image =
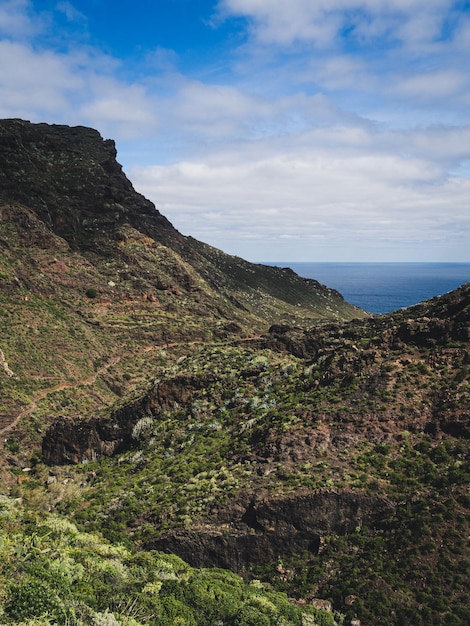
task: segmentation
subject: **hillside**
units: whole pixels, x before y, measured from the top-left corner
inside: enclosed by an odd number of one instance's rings
[[[161,356],[156,347],[177,347],[189,342],[255,337],[276,320],[301,320],[308,324],[327,319],[348,319],[365,313],[345,302],[341,295],[313,281],[302,279],[289,270],[251,264],[181,234],[156,210],[155,206],[135,191],[117,162],[114,142],[102,139],[94,129],[35,124],[18,120],[0,121],[0,296],[1,350],[8,369],[16,375],[3,377],[0,401],[0,430],[10,427],[15,418],[30,410],[31,405],[65,388],[73,389],[73,411],[86,413],[113,402],[146,379]],[[31,429],[41,429],[42,417]]]
[[[5,563],[0,571],[0,603],[6,623],[65,624],[218,624],[226,626],[403,625],[462,625],[470,622],[469,560],[470,283],[448,294],[395,313],[372,317],[346,303],[338,293],[285,269],[253,265],[178,233],[153,205],[136,193],[116,162],[114,145],[90,129],[58,127],[8,120],[0,123],[0,257],[0,420],[3,494],[0,504],[0,550]],[[35,594],[44,599],[23,610]],[[113,584],[125,600],[113,600]]]
[[[196,567],[219,566],[262,577],[298,598],[327,597],[348,617],[359,616],[367,624],[465,623],[469,597],[464,583],[468,572],[469,439],[470,391],[469,382],[470,284],[446,296],[395,314],[307,331],[274,326],[267,335],[248,345],[205,346],[159,375],[143,394],[101,416],[78,421],[62,418],[51,427],[43,441],[43,457],[58,480],[66,476],[77,486],[72,496],[43,495],[92,531],[102,528],[109,538],[131,541],[143,548],[174,552]],[[102,460],[72,467],[66,464]],[[83,480],[92,470],[93,480]]]
[[[117,296],[133,291],[135,296],[151,291],[161,294],[171,289],[193,294],[193,299],[205,298],[204,305],[208,308],[222,307],[218,317],[231,316],[238,310],[271,320],[283,314],[296,316],[294,307],[303,307],[301,315],[327,319],[349,319],[362,315],[360,310],[346,303],[340,295],[312,280],[302,279],[289,270],[247,263],[179,233],[153,204],[135,191],[116,160],[116,150],[113,140],[103,140],[94,129],[29,123],[19,120],[2,120],[0,124],[0,198],[3,205],[14,204],[14,210],[4,207],[2,221],[7,219],[23,238],[23,242],[47,249],[54,239],[52,248],[65,246],[71,252],[78,253],[95,266],[100,275],[90,285],[109,297],[109,281],[115,282]]]

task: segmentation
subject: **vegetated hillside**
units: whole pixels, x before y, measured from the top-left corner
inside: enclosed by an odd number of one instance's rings
[[[312,607],[298,607],[289,602],[286,595],[271,591],[258,581],[246,585],[239,576],[227,571],[206,569],[194,570],[176,556],[153,552],[135,553],[122,546],[109,544],[98,535],[80,532],[75,525],[57,515],[31,514],[10,499],[0,496],[0,583],[7,582],[6,587],[0,586],[2,624],[27,624],[36,626],[58,624],[93,626],[138,626],[146,624],[202,626],[217,623],[229,623],[235,625],[280,623],[295,626],[302,624],[334,624],[332,615]]]
[[[289,270],[250,264],[180,234],[156,209],[153,204],[135,191],[117,163],[114,141],[102,139],[95,129],[29,123],[21,120],[1,120],[0,125],[0,353],[1,363],[0,432],[12,434],[11,428],[17,420],[28,429],[14,436],[40,444],[41,429],[56,411],[87,414],[116,401],[155,372],[162,358],[157,347],[167,346],[171,359],[185,343],[256,336],[276,320],[303,320],[307,325],[326,319],[349,319],[366,313],[344,301],[338,293],[314,281],[302,279]]]
[[[43,441],[43,458],[51,467],[37,466],[29,486],[31,496],[60,509],[91,530],[102,529],[109,538],[128,541],[145,549],[156,549],[178,554],[192,565],[223,567],[264,579],[299,599],[325,598],[350,619],[358,617],[366,624],[464,624],[469,618],[468,570],[469,438],[470,390],[469,381],[470,284],[445,296],[397,313],[305,331],[276,325],[258,342],[202,346],[162,372],[145,393],[103,415],[76,420],[62,419],[52,426]],[[50,476],[55,480],[53,489],[43,489]],[[66,465],[87,460],[87,465]]]
[[[205,345],[250,344],[274,322],[302,323],[308,326],[324,321],[368,316],[363,311],[345,302],[341,295],[315,281],[302,279],[289,270],[250,264],[177,232],[152,204],[135,191],[117,163],[114,142],[104,141],[94,129],[32,124],[19,120],[0,120],[0,433],[4,441],[0,451],[1,490],[16,500],[3,499],[0,505],[0,619],[1,623],[56,624],[214,624],[293,624],[333,623],[333,616],[312,607],[296,608],[278,593],[268,594],[261,582],[246,586],[230,572],[194,571],[178,559],[149,552],[136,556],[120,547],[107,545],[96,536],[85,536],[63,517],[49,517],[43,509],[67,506],[75,492],[79,500],[94,472],[77,486],[74,480],[57,480],[41,462],[41,444],[48,426],[62,416],[90,418],[113,410],[117,402],[125,406],[144,396],[150,381]],[[112,441],[99,453],[118,452]]]
[[[372,318],[344,302],[339,294],[286,270],[250,264],[178,233],[154,206],[134,191],[116,162],[114,145],[90,129],[30,124],[19,120],[0,121],[0,415],[2,490],[10,495],[0,505],[0,622],[48,624],[214,624],[242,626],[348,624],[465,624],[469,622],[468,486],[470,285],[410,309]],[[234,573],[201,569],[215,566],[230,569],[255,582],[245,586]],[[317,612],[331,601],[336,612]]]

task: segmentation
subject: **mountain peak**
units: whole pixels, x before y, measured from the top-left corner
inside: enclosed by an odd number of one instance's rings
[[[152,203],[136,192],[117,161],[115,142],[110,139],[103,139],[97,130],[81,126],[72,127],[63,125],[36,124],[18,119],[0,120],[0,199],[4,202],[18,202],[34,210],[39,218],[58,235],[66,239],[73,248],[87,248],[104,234],[108,237],[121,225],[126,222],[148,228],[164,242],[181,237],[166,219],[160,214]]]
[[[133,231],[132,240],[148,237],[154,247],[165,246],[173,260],[173,274],[176,290],[199,283],[223,296],[239,309],[269,318],[287,307],[292,314],[297,314],[296,306],[304,307],[313,318],[349,319],[365,313],[345,302],[339,294],[313,281],[301,279],[291,271],[252,264],[224,253],[178,232],[150,201],[136,191],[116,159],[116,148],[113,140],[103,139],[97,130],[80,126],[37,124],[17,119],[0,120],[0,205],[20,206],[33,214],[50,234],[63,240],[76,252],[114,258],[122,256],[118,244],[129,240],[129,228]],[[145,274],[147,282],[162,269],[147,260]],[[135,274],[140,274],[144,262],[134,256]]]

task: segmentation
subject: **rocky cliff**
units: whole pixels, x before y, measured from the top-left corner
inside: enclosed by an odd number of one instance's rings
[[[219,510],[212,511],[210,521],[191,530],[180,530],[147,543],[145,547],[177,554],[195,567],[219,567],[231,569],[238,572],[246,572],[255,566],[277,563],[296,555],[308,553],[314,558],[323,549],[326,538],[335,535],[346,535],[354,532],[364,524],[374,529],[393,508],[393,503],[383,497],[344,491],[321,490],[317,492],[300,492],[294,496],[279,498],[269,492],[254,494],[250,500],[246,495]]]
[[[98,132],[92,128],[29,123],[22,120],[1,120],[0,125],[0,197],[4,203],[14,203],[30,208],[46,227],[63,239],[74,249],[94,249],[98,243],[107,245],[123,224],[129,224],[140,230],[147,229],[160,243],[183,243],[183,238],[157,210],[153,204],[135,191],[116,160],[115,141],[102,139]]]
[[[136,192],[117,161],[115,143],[111,140],[103,140],[97,131],[90,128],[28,123],[22,120],[1,120],[0,125],[0,204],[9,205],[9,211],[3,210],[2,220],[11,219],[23,231],[29,231],[31,220],[36,222],[37,242],[45,248],[51,239],[50,233],[66,242],[71,249],[95,260],[109,258],[116,262],[121,258],[123,267],[115,271],[114,280],[130,274],[137,280],[146,281],[149,290],[160,291],[170,288],[197,293],[208,289],[216,289],[219,299],[222,294],[230,304],[241,310],[270,317],[301,305],[311,317],[346,319],[364,314],[360,310],[344,302],[340,294],[312,280],[302,279],[291,271],[247,263],[179,233],[152,203]],[[148,247],[147,254],[163,245],[167,250],[164,263],[166,272],[162,272],[157,255],[155,266],[148,262],[144,268],[141,259],[123,258],[125,251],[116,247],[121,243],[137,241]]]

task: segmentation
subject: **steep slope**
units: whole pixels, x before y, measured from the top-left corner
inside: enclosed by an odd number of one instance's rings
[[[118,228],[126,223],[138,228],[144,224],[161,243],[183,243],[183,238],[155,208],[152,203],[136,192],[122,172],[121,166],[116,162],[116,150],[113,140],[103,140],[97,131],[91,128],[28,123],[22,120],[1,120],[0,127],[1,163],[0,180],[0,196],[3,201],[23,205],[34,211],[37,217],[53,232],[67,241],[74,250],[95,249],[98,242],[107,245]]]
[[[58,413],[87,414],[114,402],[147,379],[164,360],[177,357],[199,342],[256,336],[276,320],[300,320],[345,319],[366,314],[345,302],[341,295],[313,281],[304,280],[287,270],[250,264],[180,234],[152,203],[136,192],[117,162],[114,141],[103,140],[95,129],[29,123],[21,120],[1,120],[0,127],[0,341],[1,358],[0,433],[22,439],[22,446],[38,445],[41,429]],[[19,419],[28,433],[12,431]],[[167,356],[161,356],[159,348],[167,348]]]
[[[269,318],[283,310],[292,314],[292,306],[302,305],[313,318],[348,319],[363,314],[360,310],[347,304],[337,292],[328,289],[317,282],[298,278],[290,271],[250,264],[180,234],[158,211],[153,204],[135,191],[116,160],[116,150],[113,140],[103,140],[94,129],[29,123],[21,120],[2,120],[0,125],[0,199],[5,203],[19,204],[30,209],[45,227],[66,241],[72,250],[90,254],[90,259],[116,256],[116,243],[135,238],[142,240],[151,248],[160,244],[170,249],[180,262],[175,265],[189,265],[197,275],[189,278],[187,268],[174,268],[176,283],[186,289],[200,287],[199,282],[224,294],[235,306],[259,314],[258,301],[265,302],[261,309]],[[142,273],[151,283],[148,267]]]
[[[468,515],[470,392],[470,283],[452,293],[395,314],[305,331],[276,326],[255,343],[203,349],[159,376],[146,393],[98,418],[58,421],[47,433],[43,443],[43,460],[55,466],[52,474],[82,485],[72,502],[61,504],[82,523],[93,528],[104,526],[110,537],[129,537],[140,546],[176,553],[195,566],[218,566],[266,577],[291,595],[328,597],[345,615],[361,617],[367,624],[465,623],[468,598],[464,582],[468,559]],[[82,469],[56,466],[116,454]],[[82,478],[90,469],[95,473],[91,482]]]
[[[45,626],[56,624],[71,626],[141,626],[145,625],[166,626],[182,624],[202,626],[216,623],[228,623],[240,626],[248,622],[269,626],[280,622],[286,626],[296,626],[321,620],[322,624],[333,626],[332,615],[312,607],[298,607],[289,602],[285,594],[274,593],[261,584],[247,584],[236,574],[219,570],[195,570],[175,556],[156,553],[134,553],[120,545],[112,545],[100,536],[82,533],[71,523],[59,516],[27,512],[17,502],[0,497],[0,618],[3,624]]]

